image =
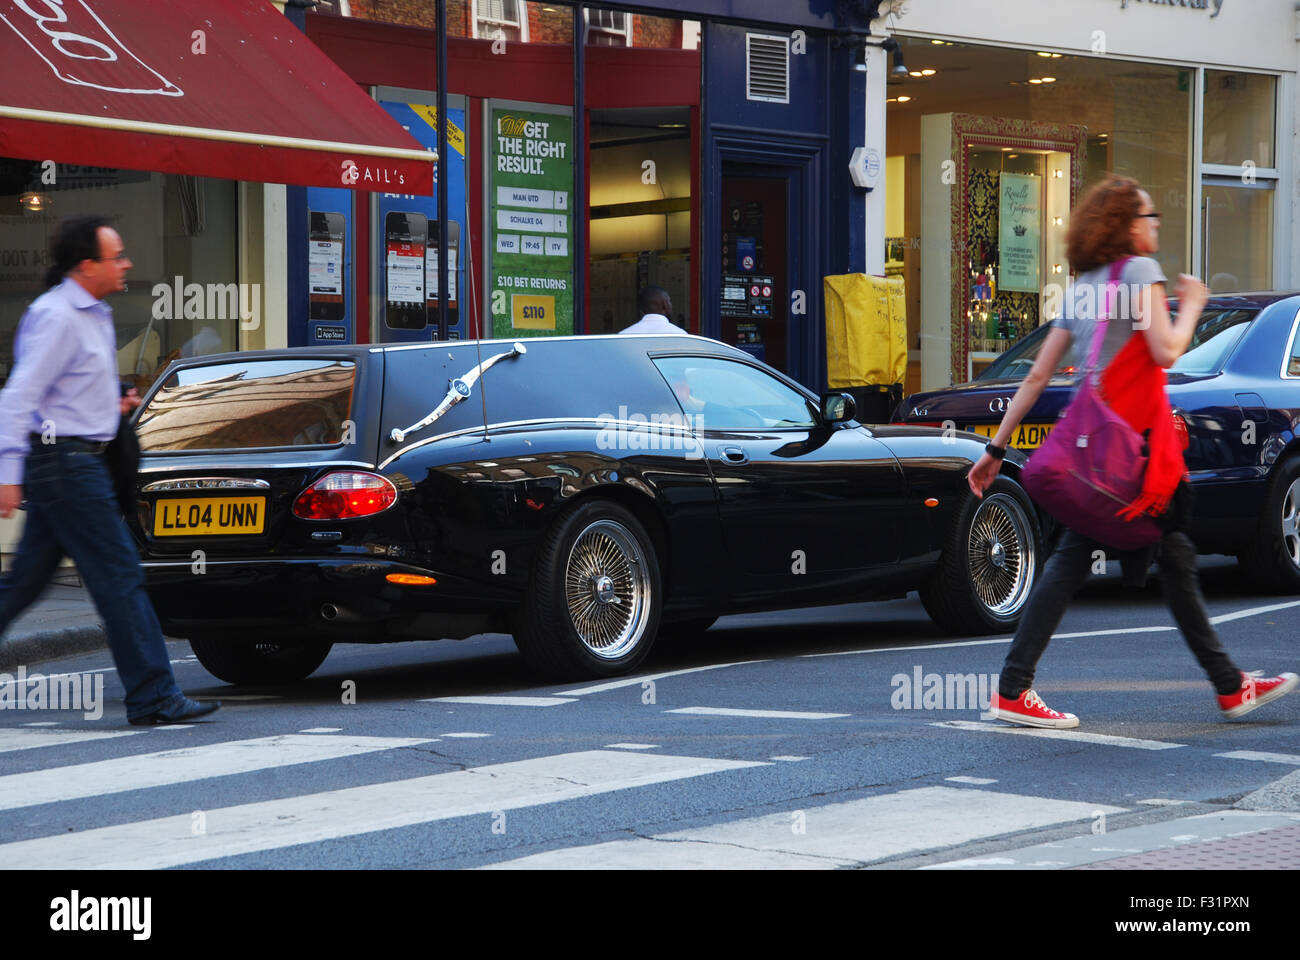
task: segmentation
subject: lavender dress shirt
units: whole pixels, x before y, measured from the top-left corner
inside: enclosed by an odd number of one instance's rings
[[[120,389],[111,309],[70,277],[35,300],[24,314],[17,330],[14,347],[15,367],[0,396],[0,484],[21,484],[24,459],[29,450],[29,434],[53,430],[55,437],[81,437],[93,440],[110,440],[116,435],[120,416]]]

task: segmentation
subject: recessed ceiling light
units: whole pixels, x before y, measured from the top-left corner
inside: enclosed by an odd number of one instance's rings
[[[1008,159],[1015,159],[1019,157],[1019,154],[1009,154]]]
[[[944,45],[944,41],[936,39],[933,39],[930,41],[932,45]]]
[[[1046,76],[1040,79],[1042,83],[1053,83],[1057,81],[1055,77]]]
[[[909,102],[913,99],[909,96],[901,96],[897,98],[898,102],[902,103]]]
[[[1051,58],[1052,54],[1048,52],[1042,51],[1038,51],[1037,54],[1040,57],[1047,58]]]
[[[909,75],[915,78],[919,78],[924,74],[919,70],[912,70],[914,71],[909,71]]]
[[[1028,79],[1028,83],[1037,85],[1043,82],[1041,79],[1036,78]]]
[[[926,68],[921,71],[921,74],[926,77],[932,76],[936,74],[936,70],[932,68]]]

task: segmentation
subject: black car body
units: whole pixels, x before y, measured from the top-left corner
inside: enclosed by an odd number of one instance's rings
[[[303,349],[212,356],[173,364],[149,393],[137,419],[143,453],[133,528],[159,618],[170,635],[190,638],[200,659],[215,675],[236,683],[296,679],[316,668],[333,642],[462,637],[489,630],[509,631],[532,665],[554,676],[611,675],[634,669],[660,631],[699,632],[722,614],[900,596],[919,588],[931,616],[956,633],[1005,631],[1015,624],[1035,574],[1040,535],[1035,511],[1015,480],[1024,458],[1009,456],[1004,477],[982,502],[970,495],[964,476],[983,448],[979,441],[928,428],[861,426],[843,395],[816,396],[737,349],[696,336],[650,335]]]
[[[1207,301],[1188,350],[1168,371],[1168,394],[1175,412],[1185,423],[1189,440],[1185,459],[1196,498],[1192,534],[1200,552],[1237,555],[1248,570],[1250,581],[1262,587],[1300,593],[1300,359],[1300,294],[1276,291],[1213,296]],[[891,418],[897,423],[950,425],[992,435],[1050,329],[1044,325],[1026,336],[972,382],[907,397]],[[1075,384],[1073,360],[1047,386],[1011,441],[1038,444],[1069,403]]]

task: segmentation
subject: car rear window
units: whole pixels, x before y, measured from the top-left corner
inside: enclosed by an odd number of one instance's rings
[[[1170,372],[1191,375],[1215,374],[1221,370],[1229,355],[1259,312],[1253,309],[1220,309],[1206,308],[1202,314],[1187,350],[1170,368]]]
[[[183,368],[173,373],[142,409],[136,428],[143,451],[219,450],[340,444],[350,414],[356,371],[354,362],[334,359],[282,359],[229,362]]]

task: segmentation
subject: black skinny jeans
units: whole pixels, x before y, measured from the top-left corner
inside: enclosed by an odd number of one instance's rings
[[[1068,605],[1089,574],[1097,549],[1112,555],[1116,552],[1067,528],[1030,595],[1000,675],[999,692],[1004,698],[1015,699],[1033,685],[1036,666]],[[1199,586],[1196,549],[1185,532],[1175,531],[1163,533],[1159,563],[1165,598],[1188,645],[1221,696],[1239,690],[1242,676],[1223,648],[1207,616]]]

